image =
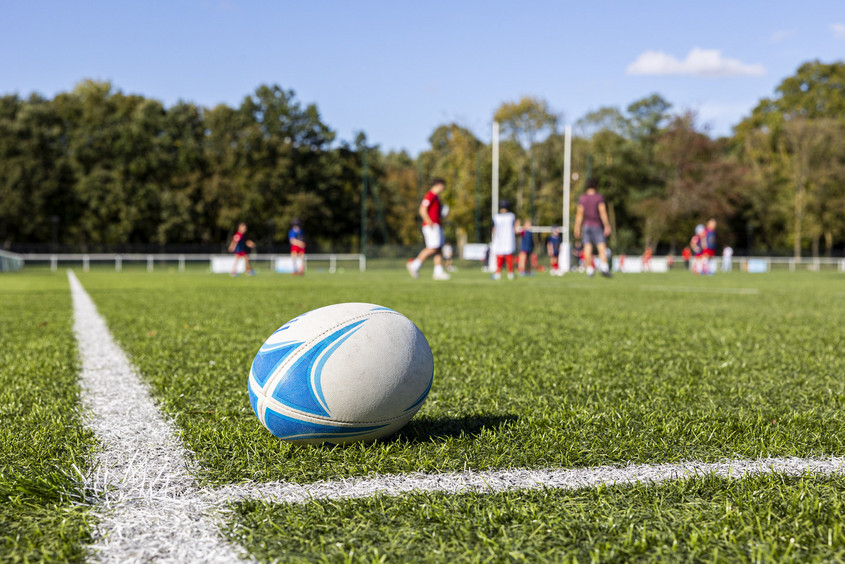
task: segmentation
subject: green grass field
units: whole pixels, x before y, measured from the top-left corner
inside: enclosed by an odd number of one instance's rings
[[[95,271],[78,275],[113,331],[198,460],[203,483],[213,486],[250,480],[299,482],[414,471],[433,473],[468,469],[589,467],[598,465],[791,456],[845,455],[845,330],[845,276],[838,273],[731,274],[702,279],[682,272],[618,276],[611,280],[574,275],[493,282],[479,271],[461,270],[447,283],[410,279],[404,271],[378,270],[297,278],[266,274],[249,279],[197,273]],[[291,505],[245,502],[236,506],[227,532],[262,560],[370,561],[645,560],[834,560],[843,559],[843,480],[838,477],[790,479],[775,476],[730,480],[707,478],[649,486],[618,486],[568,492],[552,490],[481,495],[425,494]],[[405,313],[427,336],[435,357],[435,382],[428,400],[413,421],[395,437],[374,444],[345,447],[295,447],[276,440],[258,423],[247,401],[246,384],[250,363],[260,345],[279,325],[305,311],[343,301],[371,301]],[[0,296],[16,307],[3,310],[3,322],[11,328],[22,319],[48,319],[55,331],[42,336],[28,323],[4,333],[2,410],[18,404],[27,382],[51,377],[51,365],[32,357],[33,340],[42,339],[54,362],[62,361],[62,380],[40,394],[61,394],[68,405],[61,432],[33,439],[38,448],[60,450],[49,465],[21,466],[3,484],[55,475],[73,493],[71,462],[84,466],[92,445],[76,419],[71,309],[65,274],[36,269],[0,278]],[[78,543],[85,543],[85,512],[57,497],[55,512],[76,511]],[[0,444],[4,454],[17,447],[9,432]],[[35,407],[19,408],[38,422]],[[38,519],[22,506],[11,512]]]
[[[89,539],[90,519],[84,501],[81,474],[88,469],[94,438],[82,426],[79,417],[76,346],[72,330],[72,309],[66,278],[62,276],[36,276],[17,274],[0,276],[0,419],[0,562],[64,561],[81,559]]]

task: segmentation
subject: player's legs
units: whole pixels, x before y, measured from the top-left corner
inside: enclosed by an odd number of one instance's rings
[[[421,250],[415,259],[411,260],[407,263],[407,268],[412,277],[418,277],[421,266],[429,257],[435,256],[435,273],[442,271],[441,249],[443,245],[443,240],[442,231],[439,225],[423,225],[422,230],[424,236],[425,248]]]
[[[583,247],[584,259],[586,270],[588,276],[593,276],[594,272],[593,257],[593,247],[592,243],[584,242]]]
[[[524,275],[526,271],[527,255],[526,251],[520,251],[518,257],[518,270],[520,275]]]
[[[231,271],[230,276],[237,276],[237,270],[238,262],[241,257],[240,255],[236,254],[234,257],[232,270]]]
[[[598,265],[602,274],[606,276],[609,275],[609,266],[607,262],[607,248],[606,243],[603,242],[596,244],[597,248]]]
[[[443,265],[442,249],[437,249],[433,259],[434,265],[434,269],[433,278],[436,280],[450,280],[450,275],[445,272]]]
[[[246,255],[244,255],[243,258],[245,262],[246,271],[248,275],[253,275],[254,273],[253,269],[251,267],[249,257]]]
[[[507,273],[508,279],[514,279],[514,258],[512,254],[508,254],[504,256],[507,267]]]

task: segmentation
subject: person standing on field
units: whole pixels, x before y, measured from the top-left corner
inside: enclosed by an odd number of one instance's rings
[[[559,256],[562,239],[560,228],[556,225],[553,225],[551,234],[549,236],[546,243],[546,248],[550,263],[550,274],[553,276],[562,276],[563,272],[559,268]]]
[[[422,228],[425,244],[425,248],[419,253],[415,259],[409,260],[406,266],[411,276],[415,278],[419,278],[419,271],[422,265],[428,258],[433,256],[434,266],[433,280],[449,280],[451,276],[444,271],[442,256],[442,248],[444,244],[444,239],[441,225],[442,205],[439,196],[445,188],[445,181],[441,178],[434,178],[420,205],[418,212],[422,219]]]
[[[574,238],[582,240],[584,251],[584,258],[587,275],[593,277],[595,270],[593,251],[595,245],[597,257],[598,268],[603,276],[611,277],[610,269],[608,264],[606,238],[610,235],[611,230],[606,208],[606,204],[603,196],[597,192],[598,182],[594,177],[587,181],[587,190],[578,200],[574,229]]]
[[[701,274],[713,275],[715,272],[715,258],[717,250],[716,232],[717,222],[716,218],[710,217],[706,224],[702,243],[703,251],[704,270]]]
[[[255,248],[254,242],[246,238],[247,224],[241,221],[237,231],[234,235],[228,249],[229,253],[234,253],[235,256],[231,273],[231,276],[237,276],[237,266],[240,259],[244,259],[247,274],[252,277],[255,273],[251,267],[247,251],[247,248]]]
[[[304,275],[305,271],[305,262],[304,258],[306,245],[304,232],[302,229],[299,219],[292,219],[292,226],[288,234],[289,241],[291,249],[291,256],[294,270],[293,275]]]
[[[518,258],[518,270],[520,276],[532,276],[531,268],[532,266],[532,257],[534,250],[534,241],[532,229],[532,223],[530,219],[526,219],[521,228],[517,230],[520,246]]]
[[[516,249],[515,215],[509,211],[509,203],[505,200],[500,200],[499,213],[493,216],[493,229],[491,247],[491,252],[496,258],[496,269],[491,278],[498,281],[501,277],[502,264],[507,263],[507,276],[509,280],[514,279],[514,274],[513,255]]]

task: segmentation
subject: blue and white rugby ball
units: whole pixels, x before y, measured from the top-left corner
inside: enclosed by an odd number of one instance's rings
[[[321,308],[305,313],[283,325],[266,340],[255,357],[250,372],[248,385],[250,402],[261,423],[275,436],[294,443],[330,443],[341,444],[359,441],[370,441],[393,434],[409,421],[425,401],[433,381],[433,358],[427,339],[410,320],[395,311],[374,304],[358,303],[342,303]]]

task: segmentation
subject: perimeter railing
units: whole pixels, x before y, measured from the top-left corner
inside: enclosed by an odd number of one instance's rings
[[[20,270],[24,264],[24,259],[22,255],[1,250],[0,251],[0,272],[7,272]]]
[[[51,270],[56,271],[60,264],[65,265],[79,264],[86,273],[93,264],[113,264],[116,271],[121,271],[127,263],[141,264],[146,265],[146,270],[152,272],[157,266],[174,267],[180,272],[184,272],[187,264],[210,264],[213,258],[232,255],[210,254],[178,254],[164,253],[152,254],[130,253],[123,254],[113,253],[66,253],[44,254],[31,253],[19,255],[26,263],[49,263]],[[349,253],[305,254],[306,264],[325,262],[330,273],[337,272],[339,263],[352,262],[357,265],[359,271],[366,272],[366,258],[363,254]],[[290,256],[285,254],[252,254],[249,259],[255,264],[268,263],[271,270],[275,270],[277,259]]]

